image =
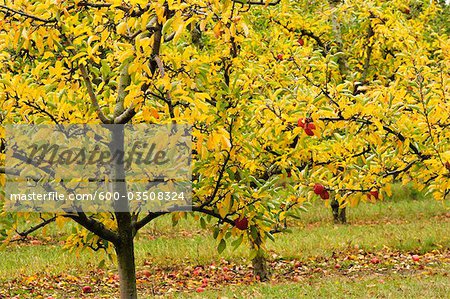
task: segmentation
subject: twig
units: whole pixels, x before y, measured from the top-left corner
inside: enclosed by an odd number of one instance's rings
[[[1,9],[5,10],[14,14],[20,15],[27,18],[37,21],[42,22],[47,24],[50,23],[55,23],[58,21],[55,19],[46,19],[35,16],[22,11],[17,10],[6,6],[1,4],[0,5],[0,9]]]

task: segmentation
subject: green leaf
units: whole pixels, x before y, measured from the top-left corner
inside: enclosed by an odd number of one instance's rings
[[[219,254],[220,254],[225,250],[226,246],[226,241],[223,239],[222,239],[219,244],[217,249]]]
[[[206,223],[203,217],[201,217],[200,220],[200,224],[203,229],[206,229]]]

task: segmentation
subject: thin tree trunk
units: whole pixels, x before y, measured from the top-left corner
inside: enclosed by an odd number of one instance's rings
[[[262,250],[259,250],[261,243],[262,243],[260,238],[258,238],[255,243],[255,247],[259,248],[258,249],[258,254],[252,260],[253,272],[255,276],[259,276],[261,282],[262,281],[268,281],[270,278],[270,272],[268,268],[266,259]]]
[[[135,268],[134,245],[133,237],[129,238],[123,238],[120,242],[115,248],[117,256],[118,266],[119,270],[120,288],[120,299],[136,299],[137,297],[136,279]]]
[[[252,259],[253,271],[253,272],[255,276],[259,276],[261,282],[262,281],[268,281],[270,278],[270,274],[268,270],[267,265],[266,258],[262,255],[257,255],[256,257]]]
[[[331,202],[331,206],[333,217],[334,223],[339,224],[345,224],[347,223],[346,214],[346,208],[340,208],[340,205],[338,201],[334,199]]]
[[[112,136],[111,149],[113,158],[117,152],[117,160],[113,161],[112,170],[112,187],[114,194],[118,193],[120,195],[119,200],[114,202],[114,212],[117,223],[117,227],[119,239],[114,245],[116,251],[119,271],[120,289],[120,299],[137,299],[135,256],[134,255],[134,231],[127,195],[127,190],[124,163],[120,158],[124,159],[124,125],[115,125],[112,128]]]

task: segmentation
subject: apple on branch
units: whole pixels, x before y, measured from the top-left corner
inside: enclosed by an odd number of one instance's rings
[[[325,190],[326,191],[324,186],[322,184],[316,183],[314,186],[314,193],[318,195],[322,194]]]
[[[234,221],[235,227],[239,229],[240,230],[247,230],[248,228],[248,220],[245,216],[241,218],[238,218]]]
[[[297,122],[298,127],[300,127],[304,129],[305,133],[309,136],[314,136],[314,131],[312,131],[316,129],[316,127],[311,118],[299,118]]]
[[[370,200],[372,197],[377,200],[379,199],[379,192],[376,190],[372,190],[374,191],[371,191],[368,193],[367,194],[368,199]]]
[[[320,194],[320,197],[324,200],[326,200],[330,198],[329,192],[326,190]]]

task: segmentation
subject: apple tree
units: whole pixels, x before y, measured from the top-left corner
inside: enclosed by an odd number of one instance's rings
[[[251,253],[262,276],[266,274],[263,261],[264,240],[279,230],[278,221],[283,218],[282,208],[288,205],[292,208],[301,204],[294,195],[286,199],[279,195],[278,177],[261,180],[248,134],[253,129],[246,124],[252,117],[252,109],[248,104],[252,95],[252,78],[243,70],[252,66],[248,56],[241,53],[245,43],[249,43],[250,28],[243,16],[249,5],[273,5],[277,3],[226,1],[213,3],[198,1],[162,1],[152,2],[136,0],[127,2],[117,1],[94,2],[82,1],[7,1],[0,5],[1,75],[0,82],[1,124],[74,124],[78,123],[114,125],[148,123],[189,123],[193,125],[193,209],[202,226],[217,218],[213,236],[218,240],[218,250],[222,252],[233,237],[235,247],[248,241],[252,247]],[[22,217],[33,217],[44,220],[20,235],[26,235],[54,221],[60,226],[71,219],[80,225],[77,232],[69,237],[66,243],[71,248],[86,246],[95,250],[104,249],[118,257],[121,298],[137,298],[134,253],[134,239],[139,230],[154,219],[170,212],[175,223],[188,213],[175,211],[142,213],[136,211],[107,213],[77,213],[45,214],[3,214],[10,227],[5,233],[10,240]],[[6,168],[2,166],[0,172],[9,176],[20,175],[14,167]],[[126,196],[128,188],[123,184],[114,184],[114,191]],[[2,152],[5,146],[4,131],[2,127]],[[113,165],[115,172],[120,173],[125,169]],[[128,202],[121,199],[120,206],[127,208]],[[5,176],[1,176],[2,186],[5,186]],[[2,165],[6,156],[2,153]]]
[[[428,188],[438,200],[449,194],[450,153],[449,142],[449,41],[446,31],[429,22],[441,16],[441,6],[434,2],[404,1],[221,1],[78,1],[41,1],[7,1],[0,5],[0,55],[1,65],[0,86],[1,124],[82,123],[98,124],[187,123],[193,124],[193,211],[201,226],[214,219],[214,234],[221,252],[233,238],[235,246],[247,242],[252,246],[251,256],[263,277],[265,268],[263,254],[265,241],[282,228],[287,216],[298,217],[298,206],[317,195],[335,207],[337,217],[343,218],[343,207],[363,201],[381,199],[390,193],[392,179],[415,183],[418,188]],[[133,241],[138,231],[151,221],[167,213],[115,213],[112,220],[109,213],[41,214],[44,219],[36,228],[53,221],[61,225],[70,219],[80,224],[80,230],[68,239],[67,246],[83,245],[96,249],[103,248],[117,255],[122,298],[136,298],[136,291]],[[7,214],[10,228],[4,233],[11,238],[21,217],[32,217],[37,215]],[[175,223],[190,213],[173,211],[172,218]],[[15,170],[2,167],[1,172],[14,176]]]

